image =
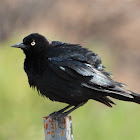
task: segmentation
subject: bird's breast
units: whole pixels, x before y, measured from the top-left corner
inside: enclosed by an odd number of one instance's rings
[[[32,62],[25,61],[24,66],[25,71],[27,74],[29,82],[30,85],[35,87],[39,90],[41,94],[51,99],[52,100],[69,103],[70,104],[75,104],[86,100],[83,94],[83,91],[81,86],[76,85],[76,84],[69,81],[67,81],[61,78],[50,69],[47,66],[47,64],[42,65],[43,61],[41,64],[37,62]]]

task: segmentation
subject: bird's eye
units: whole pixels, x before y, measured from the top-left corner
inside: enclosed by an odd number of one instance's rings
[[[37,43],[34,41],[33,41],[31,42],[31,46],[33,46]]]

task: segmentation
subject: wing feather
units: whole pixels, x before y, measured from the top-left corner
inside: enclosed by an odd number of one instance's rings
[[[59,76],[64,77],[66,74],[74,78],[77,78],[82,77],[82,79],[81,83],[85,83],[90,85],[92,86],[96,86],[108,88],[115,87],[115,85],[116,85],[114,81],[105,75],[100,71],[93,67],[93,66],[86,63],[84,63],[74,60],[68,59],[70,60],[63,60],[55,59],[51,59],[51,65],[54,65],[50,67],[52,68],[50,69],[52,69],[57,73],[58,73]],[[81,81],[81,78],[80,79]]]

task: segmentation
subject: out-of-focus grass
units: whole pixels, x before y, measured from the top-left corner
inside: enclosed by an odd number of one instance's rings
[[[60,109],[66,105],[61,103],[53,102],[48,99],[38,96],[37,91],[33,91],[29,86],[27,81],[27,77],[23,69],[23,65],[24,57],[23,53],[20,49],[10,48],[14,41],[10,41],[6,43],[0,44],[0,112],[0,140],[39,140],[44,139],[43,116],[46,116],[52,112]],[[136,104],[131,103],[127,103],[114,100],[118,105],[111,109],[101,104],[94,101],[90,101],[85,105],[72,113],[73,127],[74,136],[75,140],[90,140],[94,139],[99,140],[125,140],[123,139],[132,140],[140,140],[140,134],[139,132],[140,128],[140,106]],[[114,56],[108,55],[108,50],[104,50],[104,52],[99,56],[102,56],[106,65],[108,65],[107,60],[110,64],[113,60],[109,60],[112,58],[114,59]],[[96,50],[98,53],[98,49],[90,48]]]

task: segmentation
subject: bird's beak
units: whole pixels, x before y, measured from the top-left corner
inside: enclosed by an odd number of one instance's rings
[[[26,48],[26,45],[23,44],[23,42],[20,42],[20,43],[12,45],[11,47],[19,48],[23,49]]]

